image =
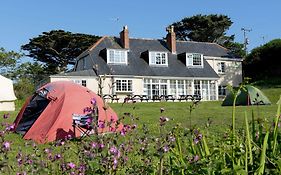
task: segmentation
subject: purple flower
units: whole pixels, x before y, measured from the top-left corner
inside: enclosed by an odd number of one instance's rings
[[[95,98],[92,98],[91,100],[91,104],[95,106],[97,102]]]
[[[113,165],[113,169],[116,169],[118,162],[119,161],[115,158],[114,157]]]
[[[5,150],[9,150],[10,148],[10,143],[6,141],[3,143],[3,147]]]
[[[110,152],[113,154],[117,154],[118,153],[118,149],[114,146],[113,145],[110,149]]]
[[[17,158],[18,165],[21,166],[23,162],[23,161],[20,157],[18,160]]]
[[[169,140],[170,142],[174,142],[175,141],[175,137],[171,136],[170,135]]]
[[[85,113],[91,113],[92,112],[92,108],[90,107],[85,107],[83,111]]]
[[[99,121],[99,125],[98,123],[99,127],[100,128],[105,128],[105,122],[103,121]]]
[[[102,144],[99,144],[99,148],[103,149],[105,147],[104,144],[100,143]]]
[[[95,148],[99,145],[95,142],[92,142],[91,145],[92,148]]]
[[[167,146],[166,144],[163,148],[164,152],[168,152],[169,150],[168,144]]]
[[[199,160],[199,156],[197,155],[195,155],[193,159],[194,162],[197,162]]]
[[[71,162],[67,164],[68,167],[72,169],[73,168],[75,168],[75,164]]]
[[[62,156],[60,154],[56,154],[54,157],[54,160],[59,160]]]
[[[10,117],[10,114],[8,113],[6,114],[5,115],[4,113],[3,118],[6,119]]]

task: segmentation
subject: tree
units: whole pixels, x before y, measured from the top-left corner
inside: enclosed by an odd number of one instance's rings
[[[35,60],[46,64],[46,66],[51,71],[48,73],[52,74],[66,71],[68,65],[73,65],[75,62],[75,58],[98,40],[100,37],[92,35],[83,34],[77,33],[73,33],[61,30],[53,30],[49,32],[44,32],[37,37],[30,39],[29,43],[22,46],[22,49],[29,52],[27,55]]]
[[[5,73],[12,71],[15,68],[17,63],[19,59],[22,55],[19,53],[12,51],[7,51],[3,48],[0,48],[0,67],[1,71],[3,68]]]
[[[249,77],[253,79],[253,80],[257,80],[271,78],[280,78],[281,76],[281,68],[280,70],[281,60],[280,58],[281,54],[281,39],[275,39],[263,45],[252,50],[250,54],[248,54],[243,63],[244,73],[246,77]]]
[[[188,41],[189,40],[193,41],[206,42],[214,42],[223,46],[239,56],[244,56],[243,47],[243,45],[239,43],[235,43],[234,40],[234,35],[228,36],[227,37],[226,32],[233,23],[228,16],[224,15],[210,14],[212,15],[197,15],[190,17],[183,18],[181,21],[173,23],[174,29],[178,40]]]

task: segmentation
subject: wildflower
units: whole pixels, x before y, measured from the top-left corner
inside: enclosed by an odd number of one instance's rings
[[[162,113],[166,110],[162,107],[160,109],[161,114]]]
[[[163,148],[164,153],[165,152],[168,152],[169,150],[168,144],[167,146],[166,144]]]
[[[110,151],[113,155],[114,154],[118,153],[118,149],[114,146],[113,145],[110,149]]]
[[[194,162],[197,162],[199,160],[199,156],[197,155],[195,155],[193,159]]]
[[[91,113],[92,112],[92,108],[90,107],[85,107],[83,110],[84,113]]]
[[[165,117],[161,116],[163,117],[160,117],[160,126],[166,125],[165,124],[168,120],[169,122],[169,118]]]
[[[71,162],[67,164],[68,167],[72,169],[73,168],[75,168],[75,164]]]
[[[5,150],[9,150],[10,148],[10,143],[6,141],[3,143],[3,147]]]
[[[56,154],[54,157],[54,160],[59,160],[62,156],[60,154]]]
[[[96,148],[97,147],[97,143],[93,142],[92,141],[91,146],[92,148]]]
[[[118,162],[116,158],[114,158],[113,165],[113,169],[116,169]]]
[[[3,118],[6,119],[10,117],[10,114],[8,113],[6,114],[5,115],[4,113]]]
[[[8,125],[5,130],[8,131],[13,131],[15,126],[15,124],[10,124],[12,125]]]
[[[103,121],[99,121],[99,125],[98,123],[99,128],[105,128],[105,122]]]
[[[101,143],[100,145],[99,143],[99,148],[103,149],[105,146],[105,145]]]
[[[174,142],[175,141],[175,137],[171,136],[170,135],[169,140],[170,142]]]
[[[18,165],[21,166],[23,162],[23,161],[20,157],[18,160],[17,158]]]
[[[92,98],[91,100],[91,104],[95,106],[96,104],[97,103],[95,98]]]

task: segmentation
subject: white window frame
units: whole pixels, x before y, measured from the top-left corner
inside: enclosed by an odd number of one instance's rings
[[[224,62],[219,62],[217,66],[218,66],[218,73],[224,74],[226,69],[226,63]],[[222,67],[222,65],[223,65],[223,66]]]
[[[107,49],[107,63],[112,64],[127,64],[128,56],[128,50],[112,49]],[[111,57],[112,56],[114,57]]]
[[[187,67],[198,68],[203,68],[204,64],[203,63],[203,54],[197,53],[186,53],[186,65]],[[194,63],[195,61],[193,60],[197,57],[194,56],[197,55],[195,56],[200,55],[200,60],[201,64],[199,65],[195,65]]]
[[[115,81],[116,83],[115,88],[115,92],[133,92],[133,83],[132,79],[116,79]]]
[[[151,52],[150,50],[149,55],[149,65],[158,66],[168,66],[168,56],[167,52],[153,52],[155,51]]]

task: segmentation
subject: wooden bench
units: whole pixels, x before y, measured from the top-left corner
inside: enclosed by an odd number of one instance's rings
[[[148,99],[147,95],[142,95],[140,99],[141,103],[143,101],[147,101],[148,103],[149,97]]]
[[[174,102],[176,99],[173,95],[166,95],[165,98],[166,101],[169,101],[170,100]]]
[[[159,95],[153,95],[152,100],[153,102],[157,101],[161,101],[161,99]]]
[[[117,104],[120,98],[116,97],[118,96],[116,95],[105,94],[104,96],[103,94],[103,99],[106,100],[111,100],[111,104],[113,101],[117,101]]]

